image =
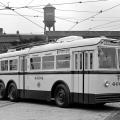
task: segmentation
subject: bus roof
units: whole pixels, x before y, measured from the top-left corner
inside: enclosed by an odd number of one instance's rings
[[[108,40],[114,40],[116,39],[111,39],[103,37],[89,38],[84,39],[78,36],[77,37],[73,36],[68,36],[70,37],[66,37],[58,39],[59,40],[54,43],[51,43],[39,46],[34,46],[34,47],[30,49],[29,53],[40,52],[48,51],[53,50],[63,49],[68,48],[73,48],[83,46],[93,46],[99,44],[101,40],[105,39]]]
[[[18,51],[10,52],[0,54],[0,58],[10,57],[15,56],[28,54],[28,53],[30,49],[31,48],[29,48],[22,50]]]
[[[119,41],[116,39],[112,39],[103,37],[89,38],[83,39],[82,37],[78,36],[68,36],[70,37],[66,37],[58,39],[59,40],[53,43],[45,44],[46,45],[35,46],[31,48],[27,48],[23,50],[12,52],[11,52],[0,54],[0,58],[2,58],[16,56],[24,55],[30,53],[43,52],[55,50],[70,48],[73,48],[83,46],[93,46],[99,44],[102,40],[113,41]]]

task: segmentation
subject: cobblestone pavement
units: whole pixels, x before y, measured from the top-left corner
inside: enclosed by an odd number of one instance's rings
[[[34,102],[30,101],[26,100],[28,101],[23,101],[15,103],[14,102],[4,101],[0,101],[0,120],[120,120],[120,103],[115,103],[107,104],[104,106],[97,106],[79,105],[75,105],[69,108],[60,108],[56,106],[55,105],[55,104],[47,102],[43,102],[35,101]]]

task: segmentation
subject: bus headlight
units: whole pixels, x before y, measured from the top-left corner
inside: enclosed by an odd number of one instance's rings
[[[108,81],[105,82],[105,87],[109,87],[110,86],[110,82]]]

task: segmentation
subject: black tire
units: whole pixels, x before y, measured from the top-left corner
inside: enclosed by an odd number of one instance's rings
[[[61,84],[56,87],[54,96],[56,104],[58,105],[56,106],[63,107],[68,107],[70,103],[69,101],[71,100],[69,99],[70,97],[69,98],[70,94],[69,89],[63,84]]]
[[[0,82],[0,99],[4,99],[5,97],[5,87],[4,83]]]
[[[18,91],[16,85],[13,83],[11,83],[8,88],[8,97],[10,101],[15,102],[18,100]]]

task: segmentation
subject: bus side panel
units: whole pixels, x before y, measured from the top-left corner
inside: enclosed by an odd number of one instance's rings
[[[10,74],[9,72],[6,76],[6,74],[2,75],[0,75],[0,78],[4,83],[7,88],[7,85],[9,81],[13,81],[16,85],[19,90],[19,77],[17,71],[16,73],[12,74],[14,73]]]
[[[27,94],[26,95],[27,98],[43,99],[45,99],[49,100],[51,97],[51,90],[53,86],[53,84],[59,80],[64,81],[68,86],[70,90],[70,92],[72,92],[71,89],[72,91],[71,86],[71,74],[54,74],[54,72],[52,72],[48,74],[47,72],[44,72],[44,74],[42,73],[37,74],[35,73],[29,73],[26,78],[28,78],[25,81],[25,90]]]

